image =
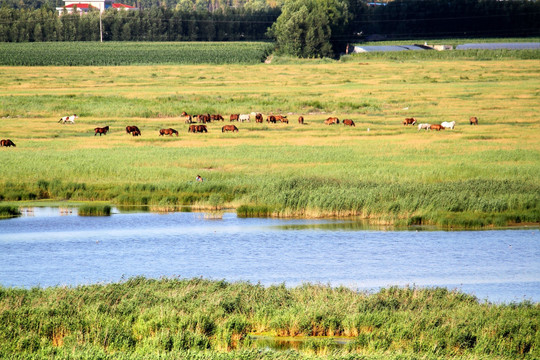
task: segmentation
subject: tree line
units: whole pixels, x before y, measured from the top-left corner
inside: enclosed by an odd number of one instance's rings
[[[118,11],[110,9],[102,13],[103,41],[208,41],[275,40],[278,52],[304,57],[330,56],[343,50],[347,43],[360,42],[377,34],[379,38],[394,39],[479,37],[536,36],[540,35],[540,1],[517,0],[509,1],[487,0],[396,0],[375,6],[365,0],[129,0],[123,0],[127,4],[137,5],[139,11]],[[15,0],[3,0],[0,10],[0,42],[64,41],[99,41],[99,13],[93,10],[82,16],[75,14],[66,14],[59,16],[55,8],[61,0],[26,0],[21,3]]]

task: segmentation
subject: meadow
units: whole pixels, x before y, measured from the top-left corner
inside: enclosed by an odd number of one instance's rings
[[[0,356],[4,358],[137,359],[400,359],[535,359],[539,357],[538,319],[540,307],[528,302],[505,304],[491,304],[462,293],[441,288],[420,289],[413,287],[381,289],[378,293],[361,293],[342,287],[336,288],[315,284],[307,284],[294,288],[278,285],[267,287],[243,282],[233,283],[200,279],[165,279],[155,280],[136,277],[119,283],[66,287],[20,289],[0,287]],[[253,335],[302,338],[295,349],[280,351],[259,347]],[[337,345],[332,339],[339,336],[347,340],[343,346]]]
[[[354,58],[345,62],[305,61],[290,64],[222,65],[170,65],[38,67],[0,66],[0,138],[14,140],[16,148],[0,148],[0,199],[9,206],[19,201],[40,199],[102,201],[118,205],[147,205],[162,209],[174,209],[183,204],[205,209],[236,208],[240,216],[298,216],[307,217],[356,216],[379,223],[402,225],[433,224],[450,227],[502,226],[540,222],[539,101],[538,61],[530,60],[409,59],[405,60]],[[191,134],[180,113],[224,114],[257,112],[288,115],[290,124],[238,123],[239,133],[221,133],[221,127],[229,121],[208,124],[208,134]],[[401,125],[404,117],[414,117],[421,123],[457,122],[455,130],[420,132],[414,127]],[[323,125],[328,116],[354,119],[355,127]],[[75,113],[79,115],[75,125],[58,124],[59,117]],[[159,129],[172,127],[179,131],[179,137],[159,137]],[[138,125],[143,136],[133,137],[125,133],[126,125]],[[112,130],[105,136],[94,136],[93,128],[109,125]],[[479,117],[479,126],[468,125],[471,115]],[[303,126],[296,121],[300,114],[307,120]],[[206,180],[200,184],[194,180],[198,174]]]

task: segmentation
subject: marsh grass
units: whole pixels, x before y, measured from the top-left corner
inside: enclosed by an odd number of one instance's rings
[[[85,204],[78,207],[78,215],[81,216],[110,216],[111,212],[111,207],[112,206],[108,205],[107,205]]]
[[[118,205],[141,205],[169,210],[188,205],[201,209],[237,208],[240,216],[357,216],[384,223],[409,224],[443,224],[447,226],[487,226],[531,222],[538,223],[540,159],[537,80],[538,62],[523,60],[491,61],[448,61],[396,62],[376,59],[367,63],[300,64],[236,66],[150,66],[126,67],[54,68],[55,78],[41,76],[52,68],[0,67],[1,138],[12,138],[18,147],[0,149],[0,200],[11,201],[46,199],[104,201]],[[218,113],[225,115],[255,111],[288,115],[290,124],[238,123],[239,133],[221,133],[221,127],[229,121],[208,124],[209,133],[193,135],[179,115],[183,110],[192,113]],[[430,133],[401,125],[403,118],[413,116],[420,122],[435,123],[456,120],[456,129]],[[354,119],[357,127],[327,126],[322,123],[329,116]],[[57,124],[59,117],[74,112],[80,116],[75,125]],[[177,128],[179,137],[159,137],[159,128]],[[143,135],[135,138],[125,133],[126,125],[138,125]],[[109,125],[112,130],[105,136],[94,136],[94,127]],[[479,118],[479,126],[470,126],[467,121],[472,114]],[[304,116],[306,125],[297,124],[299,114]],[[202,184],[194,181],[197,174],[206,179]],[[101,82],[108,78],[119,80],[112,84]],[[225,86],[212,87],[216,80]]]
[[[287,288],[283,285],[265,287],[258,285],[199,279],[166,279],[154,280],[137,277],[119,283],[79,286],[74,288],[64,287],[21,289],[0,287],[0,356],[24,358],[50,356],[57,358],[153,358],[159,355],[159,359],[196,358],[252,359],[313,358],[351,359],[360,357],[367,359],[464,358],[533,359],[538,357],[537,319],[540,311],[538,305],[527,302],[504,304],[491,304],[480,301],[472,296],[442,288],[390,287],[375,293],[359,293],[343,287],[334,288],[316,284],[307,284],[294,288]],[[305,338],[299,350],[280,352],[256,349],[256,343],[249,340],[249,334],[262,334],[281,337]],[[345,336],[352,340],[338,349],[330,340],[319,336]]]
[[[0,218],[4,218],[20,216],[21,212],[17,206],[7,205],[0,205]]]

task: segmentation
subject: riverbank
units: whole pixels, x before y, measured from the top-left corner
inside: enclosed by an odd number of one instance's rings
[[[22,289],[0,287],[0,356],[7,358],[53,357],[58,358],[160,358],[165,359],[194,357],[199,358],[293,359],[316,358],[349,359],[361,357],[367,359],[463,358],[532,359],[538,357],[539,346],[536,325],[540,310],[537,304],[527,302],[497,305],[481,302],[473,296],[440,288],[388,288],[372,294],[355,292],[346,288],[307,284],[294,288],[194,279],[166,279],[154,280],[137,277],[118,283],[83,286]],[[301,348],[284,352],[259,347],[248,334],[262,334],[280,337],[311,337]],[[330,339],[342,336],[352,338],[344,346],[334,346]]]
[[[412,225],[416,224],[474,228],[540,222],[540,174],[536,88],[537,61],[506,59],[485,61],[412,60],[408,61],[374,60],[358,63],[303,63],[283,65],[226,65],[82,67],[0,67],[5,87],[0,89],[2,138],[10,138],[17,146],[0,150],[0,200],[4,202],[45,199],[107,202],[114,205],[150,206],[164,210],[187,206],[202,209],[234,208],[243,216],[302,217],[307,218],[356,216],[379,224]],[[222,133],[222,126],[230,121],[207,123],[208,133],[189,133],[181,112],[230,114],[256,112],[288,115],[289,123],[237,123],[239,133]],[[457,122],[454,130],[424,131],[402,124],[405,117],[414,117],[421,123]],[[354,119],[355,127],[323,124],[328,116]],[[75,125],[57,123],[61,115],[78,113]],[[158,135],[161,128],[176,128],[180,136],[166,137]],[[124,132],[127,125],[138,125],[142,135],[134,137]],[[105,136],[94,136],[94,128],[108,125],[111,131]],[[469,125],[469,117],[478,116],[479,126]],[[297,117],[303,115],[305,124],[298,124]],[[197,175],[203,176],[204,182],[195,181]],[[55,72],[54,78],[42,74]]]

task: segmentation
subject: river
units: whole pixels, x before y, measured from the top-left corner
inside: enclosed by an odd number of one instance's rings
[[[61,214],[59,208],[41,208],[37,207],[20,217],[0,221],[0,285],[9,287],[64,286],[114,282],[140,275],[153,278],[178,276],[183,278],[202,277],[215,280],[246,281],[267,285],[284,283],[288,286],[295,286],[306,282],[339,285],[370,292],[393,285],[426,287],[441,286],[466,292],[491,302],[540,301],[540,232],[538,227],[501,230],[463,231],[445,231],[422,228],[403,230],[374,229],[357,222],[346,220],[238,218],[235,213],[212,214],[181,212],[161,214],[146,212],[121,212],[115,209],[113,215],[102,217],[80,217],[74,208],[71,213]]]

